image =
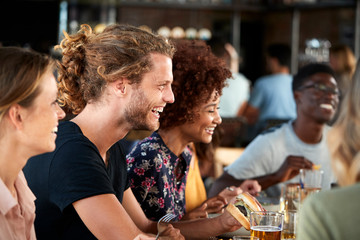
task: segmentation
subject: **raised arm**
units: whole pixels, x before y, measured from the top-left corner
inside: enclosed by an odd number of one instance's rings
[[[260,185],[262,190],[264,190],[271,186],[291,179],[299,174],[300,169],[304,168],[307,169],[311,169],[313,165],[311,161],[301,156],[293,156],[291,155],[286,158],[284,162],[281,166],[276,172],[260,176],[254,177],[248,180],[241,179],[237,179],[225,172],[214,182],[209,192],[209,197],[215,196],[225,188],[232,185],[243,187],[242,188],[243,191],[249,191],[249,187],[253,188],[259,189],[256,185],[256,183],[247,182],[245,181],[254,180]],[[249,186],[248,183],[252,185]]]

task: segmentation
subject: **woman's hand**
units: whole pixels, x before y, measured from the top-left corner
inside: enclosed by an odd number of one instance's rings
[[[254,196],[257,196],[261,190],[261,185],[257,182],[259,181],[253,180],[244,180],[244,181],[240,186],[240,188],[244,191],[242,192],[247,192]]]
[[[185,214],[181,220],[188,220],[200,218],[207,218],[209,213],[222,213],[223,211],[223,207],[227,204],[227,200],[223,197],[218,195],[214,197],[210,198],[205,201],[198,207]]]
[[[231,203],[235,201],[236,196],[243,192],[242,188],[241,187],[229,186],[231,187],[227,187],[218,194],[218,196],[221,196],[225,198],[228,203],[231,202]]]
[[[158,239],[163,240],[185,240],[184,236],[181,234],[179,229],[175,228],[170,224],[166,224],[162,223],[160,224],[161,228],[161,232],[160,235]]]
[[[219,216],[222,227],[225,231],[226,232],[231,232],[235,231],[241,227],[243,227],[242,226],[239,221],[234,218],[226,209],[224,212],[224,213]]]

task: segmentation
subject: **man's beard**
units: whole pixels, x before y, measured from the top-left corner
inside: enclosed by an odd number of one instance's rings
[[[144,93],[141,89],[137,89],[133,96],[134,96],[125,110],[125,120],[132,125],[132,129],[137,130],[149,130],[153,131],[158,129],[159,125],[158,121],[156,125],[152,125],[149,121],[148,123],[148,116],[152,109],[147,98],[146,97]]]

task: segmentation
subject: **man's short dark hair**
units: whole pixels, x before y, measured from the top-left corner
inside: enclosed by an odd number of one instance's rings
[[[311,63],[306,65],[299,69],[297,73],[293,78],[292,86],[292,90],[295,91],[300,87],[301,87],[306,80],[311,76],[317,73],[327,73],[334,77],[335,79],[335,75],[333,69],[329,66],[331,65],[320,63]]]
[[[291,64],[291,50],[288,44],[276,43],[276,44],[272,44],[268,46],[267,51],[268,56],[274,58],[278,59],[280,65],[288,67],[290,70]]]

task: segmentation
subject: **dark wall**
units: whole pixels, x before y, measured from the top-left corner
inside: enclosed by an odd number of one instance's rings
[[[1,44],[5,46],[14,45],[24,47],[30,47],[37,51],[49,53],[50,48],[57,43],[59,10],[59,0],[38,1],[12,0],[5,1],[3,0],[0,4],[0,20],[1,24],[0,39]]]

